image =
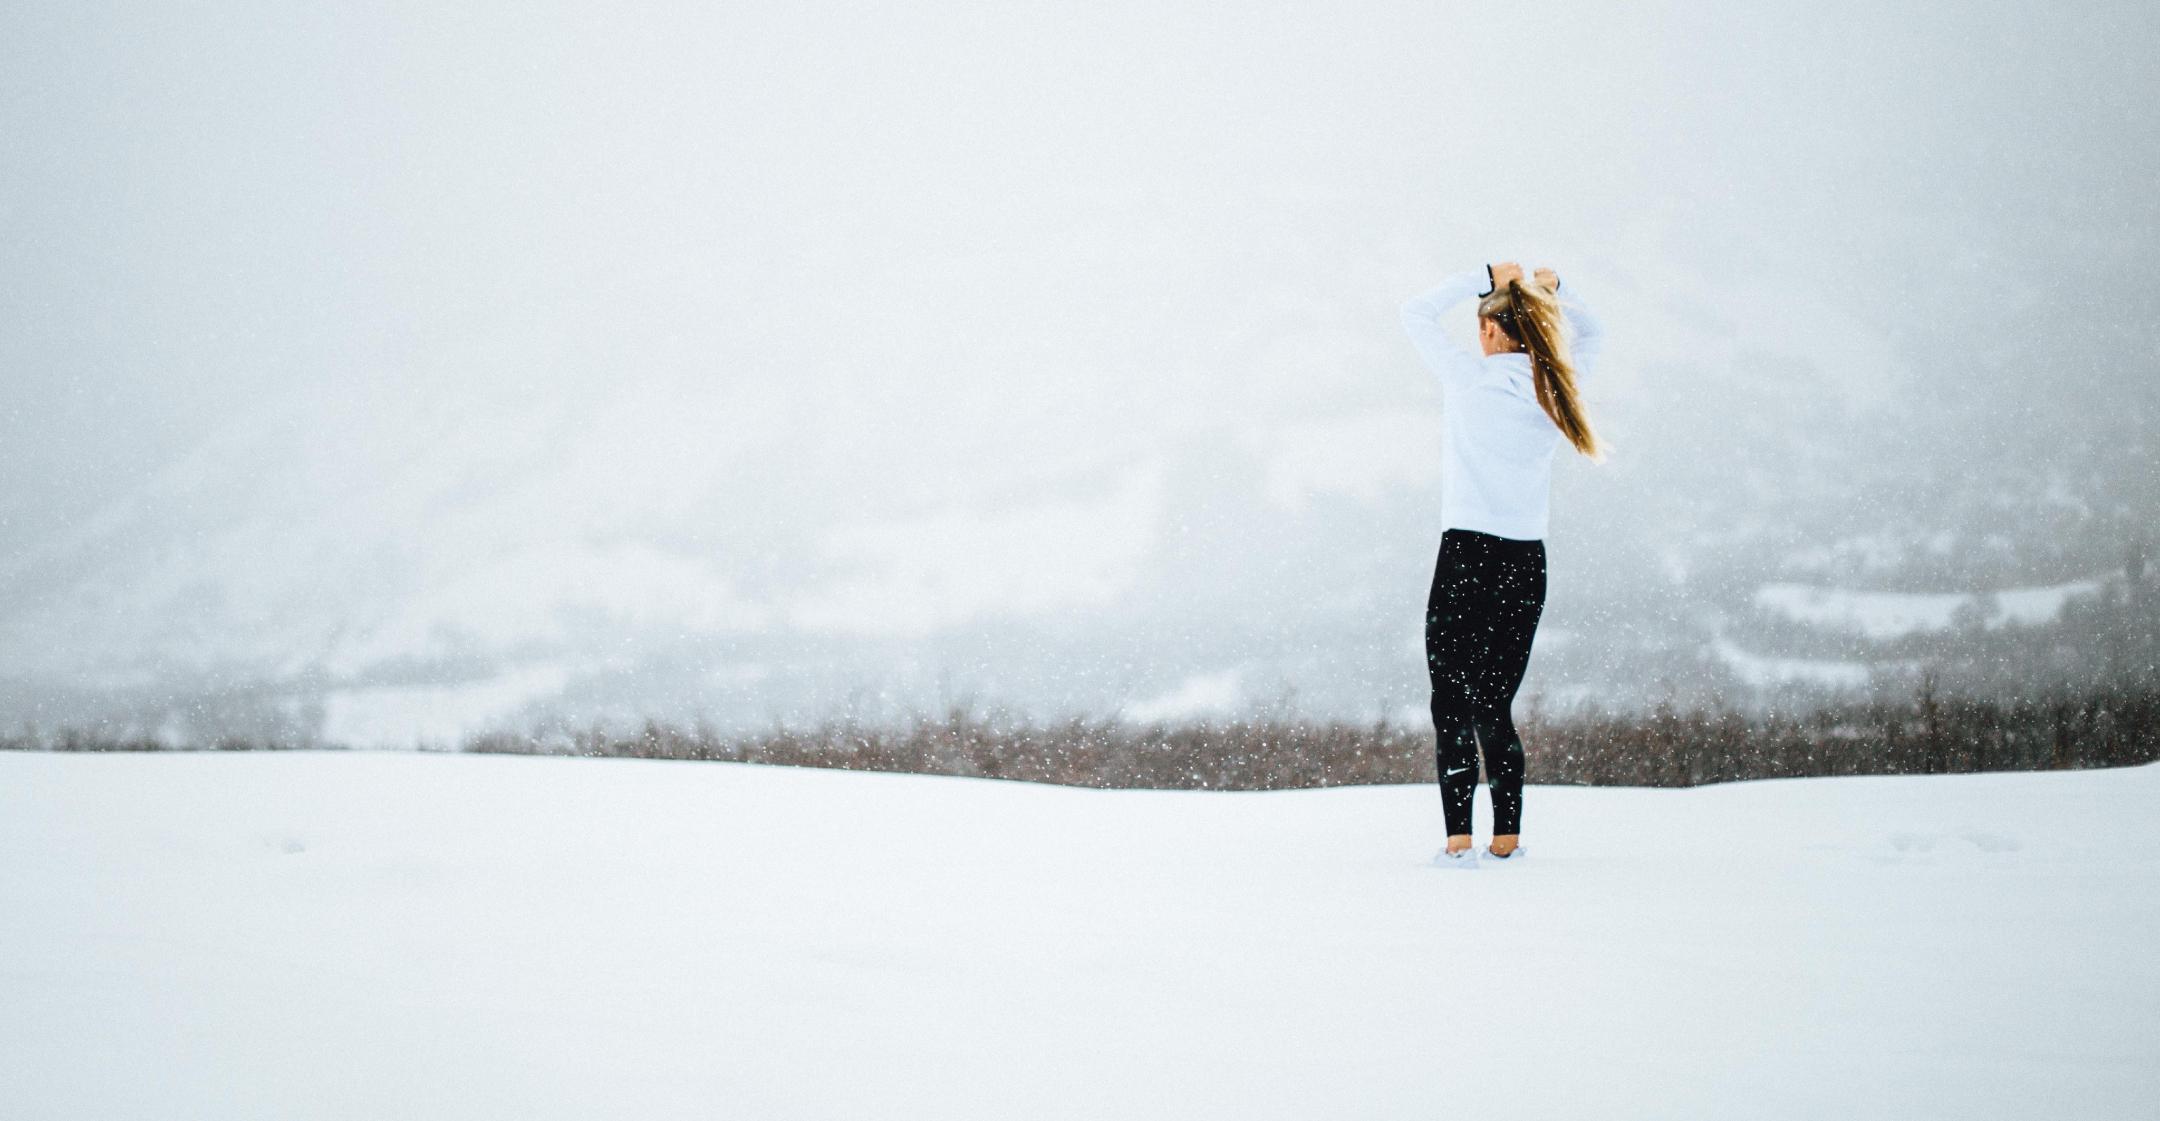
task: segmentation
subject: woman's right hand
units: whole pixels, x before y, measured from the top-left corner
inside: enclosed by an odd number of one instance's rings
[[[1537,284],[1550,292],[1557,293],[1559,280],[1555,271],[1550,268],[1537,268],[1533,275]]]

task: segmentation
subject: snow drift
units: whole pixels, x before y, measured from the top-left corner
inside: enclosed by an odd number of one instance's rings
[[[1254,794],[1106,792],[987,781],[730,765],[300,752],[275,755],[0,756],[0,1114],[8,1117],[429,1118],[939,1118],[1920,1117],[2145,1116],[2160,1097],[2160,883],[2150,874],[2160,770],[1777,781],[1679,791],[1532,787],[1526,800],[1527,859],[1463,874],[1426,865],[1439,840],[1437,795],[1420,786]]]

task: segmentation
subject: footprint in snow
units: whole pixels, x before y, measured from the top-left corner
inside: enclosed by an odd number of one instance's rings
[[[1890,838],[1891,847],[1901,853],[1924,853],[1932,851],[1936,838],[1931,835],[1907,832],[1894,833]]]
[[[261,843],[267,848],[274,852],[285,855],[295,855],[306,851],[306,844],[297,837],[287,834],[262,836]]]
[[[1906,831],[1889,834],[1887,841],[1888,852],[1875,855],[1873,859],[1890,863],[1930,857],[1935,851],[1938,843],[1949,840],[1945,835]],[[1995,854],[2015,852],[2022,849],[2022,842],[2014,836],[1976,830],[1964,830],[1956,836],[1980,853]]]

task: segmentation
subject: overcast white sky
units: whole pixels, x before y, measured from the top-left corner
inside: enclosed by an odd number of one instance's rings
[[[1919,285],[1965,256],[2008,269],[2089,261],[2150,241],[2155,178],[2154,16],[2144,4],[1492,5],[788,4],[710,6],[11,4],[0,22],[1,363],[10,385],[0,425],[8,547],[138,479],[234,411],[281,385],[484,371],[489,356],[541,386],[620,362],[710,364],[807,393],[856,392],[884,354],[966,344],[973,317],[1046,289],[1079,310],[1051,324],[1042,346],[1121,331],[1118,318],[1160,303],[1148,275],[1115,292],[1130,243],[1088,253],[1105,230],[1188,239],[1165,257],[1218,261],[1235,239],[1304,236],[1317,211],[1331,212],[1325,232],[1431,256],[1532,243],[1583,256],[1638,214],[1674,218],[1695,259],[1717,261],[1721,235],[1748,230],[1777,258],[1723,262],[1820,278],[1842,267],[1887,289]],[[1005,388],[964,380],[895,387],[929,414],[974,413]],[[1166,295],[1219,312],[1240,305],[1237,276],[1198,276]],[[1032,278],[968,268],[983,253],[1037,269]]]

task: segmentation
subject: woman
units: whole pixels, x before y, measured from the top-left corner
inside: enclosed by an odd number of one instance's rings
[[[1441,510],[1443,533],[1427,607],[1425,639],[1447,844],[1435,863],[1473,868],[1472,809],[1481,745],[1495,819],[1488,856],[1508,859],[1518,854],[1524,754],[1509,710],[1526,668],[1546,589],[1544,545],[1552,458],[1561,442],[1598,461],[1603,451],[1583,409],[1576,383],[1602,344],[1602,328],[1570,291],[1564,312],[1557,275],[1541,268],[1527,284],[1519,264],[1508,262],[1456,273],[1402,307],[1404,328],[1442,385],[1444,409]],[[1475,294],[1482,357],[1457,346],[1441,330],[1440,315]],[[1563,321],[1574,329],[1572,343],[1563,334]]]

